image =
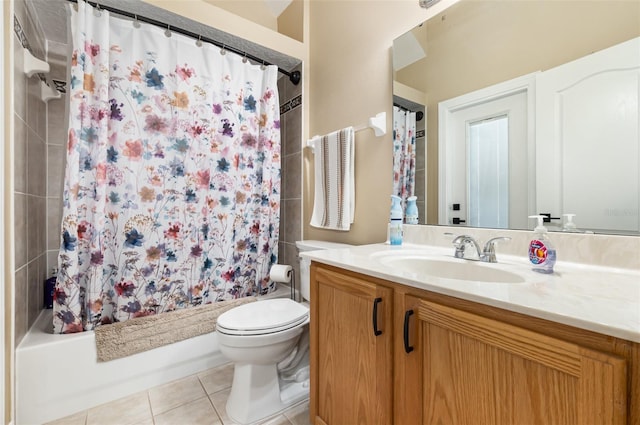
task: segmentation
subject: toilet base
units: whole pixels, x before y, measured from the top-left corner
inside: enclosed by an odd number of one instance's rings
[[[243,424],[250,424],[277,414],[299,402],[309,397],[309,380],[305,379],[301,382],[285,382],[279,379],[277,365],[264,365],[236,363],[231,391],[226,406],[227,415],[234,421]]]

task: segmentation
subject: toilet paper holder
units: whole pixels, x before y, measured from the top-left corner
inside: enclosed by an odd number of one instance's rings
[[[295,272],[290,265],[275,264],[271,266],[269,275],[270,279],[275,282],[282,283],[288,283],[290,287],[290,298],[296,302],[295,295],[296,286],[295,283]]]

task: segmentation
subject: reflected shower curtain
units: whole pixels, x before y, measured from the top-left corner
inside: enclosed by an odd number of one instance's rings
[[[407,198],[414,195],[415,187],[415,168],[416,154],[415,149],[416,137],[416,114],[398,107],[394,105],[393,110],[393,194],[400,197],[405,208]]]
[[[71,63],[68,143],[58,280],[54,295],[54,332],[63,333],[76,332],[127,319],[222,300],[269,292],[273,286],[268,277],[270,267],[277,259],[280,193],[280,133],[276,66],[262,67],[243,62],[241,57],[206,44],[198,47],[194,40],[174,33],[168,38],[163,29],[114,17],[80,1],[72,17],[73,49]]]

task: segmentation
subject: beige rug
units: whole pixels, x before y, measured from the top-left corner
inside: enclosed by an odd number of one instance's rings
[[[95,329],[98,362],[104,362],[128,356],[207,333],[214,332],[218,316],[229,309],[245,303],[256,301],[255,296],[219,302],[175,311],[157,315],[142,317],[99,327]]]

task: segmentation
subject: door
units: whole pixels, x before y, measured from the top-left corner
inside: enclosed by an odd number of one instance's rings
[[[550,424],[626,424],[627,400],[626,361],[613,355],[602,353],[514,326],[422,300],[416,313],[422,335],[423,423],[458,424],[527,424],[531,423]]]
[[[440,159],[439,224],[462,224],[475,227],[504,228],[527,228],[527,219],[533,209],[533,180],[529,180],[533,167],[529,165],[534,140],[530,132],[533,76],[526,76],[515,80],[480,90],[440,104]]]
[[[558,217],[562,214],[577,214],[575,221],[580,229],[634,232],[640,231],[640,212],[639,207],[640,185],[639,112],[640,92],[640,39],[636,38],[561,66],[539,73],[536,83],[536,134],[537,196],[538,212]]]
[[[366,280],[346,275],[312,264],[311,321],[311,398],[310,413],[314,424],[340,425],[345,424],[390,424],[393,406],[392,379],[392,336],[391,317],[393,297],[391,289],[377,285]]]

